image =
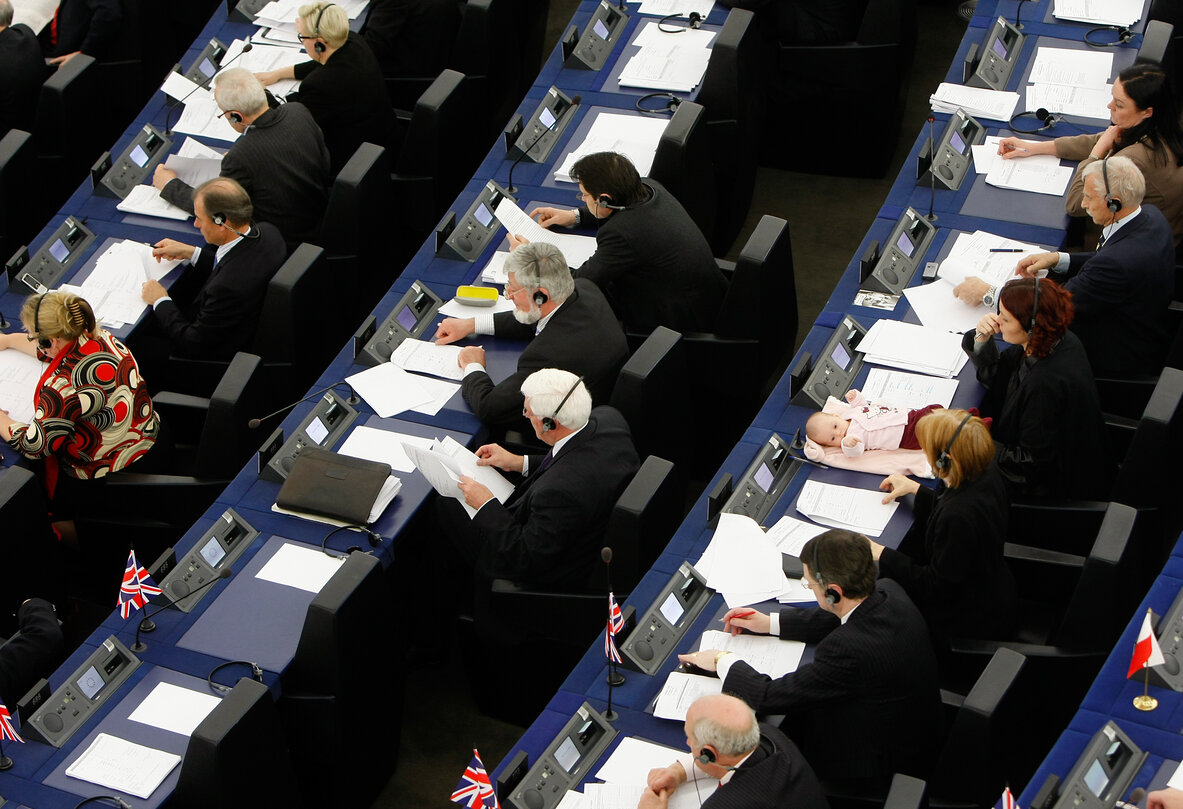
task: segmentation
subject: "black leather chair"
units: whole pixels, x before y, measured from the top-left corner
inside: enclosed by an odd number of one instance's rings
[[[105,119],[99,105],[104,94],[99,90],[99,77],[94,58],[80,53],[57,70],[42,84],[33,131],[39,162],[37,188],[49,210],[58,208],[75,186],[80,182],[111,140],[101,126],[78,126],[78,121],[92,121]]]
[[[900,773],[895,773],[891,785],[883,805],[883,809],[921,809],[924,805],[924,797],[927,785],[925,781]]]
[[[663,185],[682,205],[708,241],[714,235],[716,215],[715,173],[713,153],[703,105],[691,102],[682,102],[678,107],[660,138],[649,175]],[[712,244],[715,254],[726,252],[729,244],[722,247]]]
[[[1159,379],[1161,373],[1130,377],[1107,377],[1099,376],[1095,378],[1103,412],[1118,416],[1136,419],[1142,414]],[[1183,368],[1183,301],[1173,300],[1169,307],[1175,329],[1175,334],[1164,360],[1164,367]]]
[[[1137,54],[1135,62],[1149,62],[1161,65],[1169,74],[1173,74],[1175,70],[1174,24],[1162,20],[1152,19],[1147,22],[1143,36],[1143,42]]]
[[[1179,52],[1180,44],[1179,40],[1183,38],[1183,4],[1176,0],[1152,0],[1147,16],[1147,20],[1160,20],[1173,26],[1172,49],[1175,53]],[[1177,100],[1183,97],[1183,76],[1180,76],[1180,63],[1176,57],[1171,74],[1174,79],[1174,87]]]
[[[30,133],[17,129],[12,129],[0,139],[0,256],[6,262],[20,246],[28,244],[38,231],[37,222],[44,221],[44,217],[39,216],[42,210],[30,193],[35,186],[31,179],[35,176],[36,160],[35,146]]]
[[[39,596],[60,604],[66,593],[66,581],[62,573],[62,549],[49,524],[49,510],[42,482],[26,467],[14,466],[0,469],[0,524],[9,540],[0,544],[0,569],[10,572],[19,585],[5,588],[0,596],[0,636],[9,637],[16,630],[15,615],[21,603],[30,596]]]
[[[751,204],[755,184],[759,140],[764,112],[764,73],[760,69],[759,34],[753,22],[753,12],[733,7],[715,39],[709,63],[696,100],[705,110],[707,134],[714,165],[714,183],[717,202],[714,234],[706,234],[716,255],[726,254],[741,231]]]
[[[496,136],[507,123],[519,101],[519,86],[522,61],[518,55],[521,39],[515,25],[515,9],[509,0],[467,0],[463,6],[461,23],[450,67],[465,74],[474,109],[472,134],[482,146],[477,150],[482,152],[487,138]]]
[[[640,456],[657,455],[680,465],[689,457],[687,436],[690,425],[689,374],[681,333],[659,326],[630,357],[620,371],[609,404],[620,412],[628,422],[634,443]]]

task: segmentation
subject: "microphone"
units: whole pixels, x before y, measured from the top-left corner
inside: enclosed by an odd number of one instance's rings
[[[176,600],[170,598],[169,603],[159,607],[150,614],[146,614],[137,627],[135,642],[131,648],[135,652],[143,652],[147,647],[140,639],[141,632],[150,633],[156,629],[155,623],[151,620],[154,616],[176,604]],[[218,576],[192,590],[185,597],[192,595],[210,587],[219,581],[230,578],[233,573],[232,567],[228,566],[218,571]]]
[[[613,552],[611,547],[604,546],[601,551],[601,559],[606,565],[610,565],[613,557]]]
[[[936,221],[938,217],[934,214],[935,198],[935,168],[931,163],[929,168],[930,178],[930,205],[927,219],[931,222]],[[931,158],[935,163],[935,151],[936,143],[933,126],[934,122],[934,116],[930,115],[927,120],[930,128]]]
[[[302,399],[285,406],[274,412],[260,418],[252,418],[248,423],[248,428],[253,430],[258,428],[266,420],[290,410],[300,404],[316,398],[321,395],[344,384],[349,390],[350,394],[347,401],[350,405],[358,405],[360,401],[353,388],[349,383],[342,381],[326,387],[311,394]]]
[[[170,106],[166,112],[165,127],[165,133],[168,137],[172,135],[172,128],[171,119],[173,111],[178,108],[183,107],[186,101],[195,93],[201,89],[208,89],[206,82],[201,82],[181,99],[174,104]],[[220,65],[218,73],[225,69],[244,54],[251,51],[254,48],[249,35],[241,51],[228,61],[225,65]],[[212,81],[212,76],[208,81]]]
[[[507,190],[511,193],[516,193],[517,189],[513,184],[513,173],[517,166],[547,133],[555,131],[554,127],[558,125],[561,117],[555,119],[554,123],[544,128],[543,130],[525,151],[515,160],[510,169],[507,186]],[[581,95],[576,95],[572,97],[570,107],[564,111],[563,116],[565,116],[580,105],[582,99]]]
[[[1023,30],[1024,27],[1020,20],[1021,16],[1021,10],[1026,0],[1018,0],[1016,15],[1015,27],[1020,30]]]

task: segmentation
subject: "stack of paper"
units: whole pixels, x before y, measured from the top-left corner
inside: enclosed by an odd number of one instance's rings
[[[66,769],[67,776],[133,795],[147,800],[168,774],[181,760],[180,756],[134,743],[105,733],[99,733],[88,747]]]
[[[345,562],[345,557],[325,553],[312,547],[285,542],[256,574],[256,578],[318,594]]]
[[[1027,87],[1027,108],[1034,110],[1042,107],[1054,112],[1108,120],[1110,114],[1106,107],[1112,95],[1108,81],[1113,65],[1113,53],[1108,51],[1065,49],[1040,46],[1036,51],[1028,81],[1032,83]]]
[[[500,285],[505,285],[508,281],[507,272],[505,268],[506,259],[510,256],[509,251],[498,250],[492,256],[480,275],[480,280],[486,283]]]
[[[858,350],[864,353],[867,362],[948,378],[957,375],[968,359],[961,347],[961,334],[897,321],[880,320],[875,322],[859,345]]]
[[[219,697],[209,693],[204,693],[161,681],[129,716],[129,720],[155,727],[185,736],[190,736],[196,728],[221,701]]]
[[[459,384],[412,374],[391,363],[387,362],[350,376],[346,380],[380,417],[387,418],[407,410],[433,415],[461,388]]]
[[[279,43],[265,44],[254,43],[251,51],[242,53],[245,41],[236,39],[228,48],[222,64],[232,67],[240,67],[254,73],[270,71],[310,61],[302,47],[291,48],[291,41],[287,40],[288,31],[284,31],[284,41]],[[271,84],[268,88],[275,96],[284,96],[298,89],[300,82],[294,79],[285,79]],[[298,45],[299,40],[294,39],[297,30],[292,23],[289,34]]]
[[[478,465],[477,456],[450,437],[435,441],[429,448],[408,444],[404,446],[407,456],[415,466],[441,495],[457,499],[465,509],[471,519],[477,511],[468,505],[457,485],[463,474],[486,486],[498,501],[504,503],[516,488],[495,467]]]
[[[531,242],[549,243],[559,248],[571,268],[578,268],[596,252],[596,241],[595,237],[559,233],[543,228],[513,201],[506,197],[497,204],[495,215],[511,234],[519,235]]]
[[[575,182],[570,176],[570,171],[575,161],[586,155],[599,152],[616,152],[629,158],[641,176],[648,176],[661,137],[668,123],[668,119],[608,113],[602,113],[595,119],[582,142],[572,148],[554,171],[555,180],[571,183]]]
[[[238,139],[239,133],[234,130],[213,98],[212,92],[201,90],[188,98],[179,119],[174,127],[174,131],[218,140],[232,142]]]
[[[1019,101],[1018,93],[983,89],[948,83],[941,83],[935,93],[930,96],[930,103],[933,111],[952,114],[960,108],[970,115],[979,119],[984,118],[1009,122]]]
[[[646,15],[665,17],[672,15],[678,15],[687,19],[690,13],[697,12],[705,19],[714,7],[714,0],[641,0],[640,5],[636,12]],[[670,24],[675,24],[679,21],[675,20]]]
[[[408,445],[428,449],[434,444],[434,440],[383,429],[357,425],[338,449],[338,454],[379,462],[388,463],[394,471],[413,472],[416,467],[407,455],[404,446]]]
[[[722,594],[729,607],[742,606],[776,598],[792,587],[800,589],[795,582],[790,582],[783,574],[781,552],[753,519],[744,515],[723,513],[710,543],[694,567],[706,578],[708,586]]]
[[[799,665],[806,646],[804,642],[783,640],[772,636],[748,634],[732,635],[728,632],[717,630],[709,630],[703,633],[699,646],[700,649],[714,649],[733,652],[740,656],[757,671],[776,679],[796,670]]]
[[[866,490],[808,480],[804,485],[797,501],[797,510],[814,521],[831,527],[854,531],[873,537],[879,537],[898,507],[898,499],[885,505],[881,502],[884,494],[877,490]]]
[[[157,262],[152,256],[152,246],[143,243],[126,240],[113,244],[100,256],[93,271],[80,286],[70,288],[88,301],[100,321],[113,329],[136,321],[147,307],[141,296],[143,284],[149,280],[159,280],[180,262],[175,260]]]
[[[686,673],[675,670],[668,677],[654,705],[654,715],[659,718],[684,721],[689,708],[698,698],[722,693],[722,681],[717,678]]]
[[[957,379],[946,379],[878,368],[872,368],[861,390],[868,401],[881,402],[909,409],[919,409],[930,404],[938,404],[948,409],[959,384]]]
[[[0,408],[6,411],[15,421],[27,424],[34,418],[34,400],[45,366],[35,358],[16,350],[0,350]]]
[[[632,784],[600,783],[591,782],[584,785],[582,794],[569,789],[555,809],[616,809],[638,806],[642,796],[646,790],[647,786]],[[669,796],[668,809],[700,809],[701,801],[692,783],[684,783]],[[714,788],[714,781],[702,785],[702,790]]]
[[[641,47],[640,51],[632,57],[622,70],[618,81],[621,86],[680,92],[689,92],[701,82],[710,58],[710,48],[716,33],[703,29],[685,29],[675,36],[661,32],[658,22],[648,22],[631,44]]]
[[[1053,14],[1058,19],[1089,23],[1095,25],[1112,25],[1127,26],[1132,25],[1140,19],[1144,0],[1055,0]]]
[[[164,166],[176,172],[179,178],[188,185],[195,187],[220,175],[222,154],[190,137],[186,138],[180,149],[166,159]]]
[[[437,345],[433,342],[409,338],[405,338],[390,357],[390,362],[408,371],[456,380],[462,379],[464,373],[457,362],[462,347],[455,345]]]
[[[998,187],[1057,196],[1061,196],[1065,193],[1074,171],[1072,167],[1060,165],[1059,159],[1053,155],[1037,155],[1019,159],[995,160],[985,179],[986,183]]]
[[[164,200],[157,189],[150,185],[137,185],[115,206],[122,212],[167,218],[183,221],[188,219],[192,215],[184,210]]]

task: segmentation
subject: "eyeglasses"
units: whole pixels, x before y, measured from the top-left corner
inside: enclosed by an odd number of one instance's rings
[[[799,581],[802,588],[808,590],[813,591],[814,583],[803,577]]]
[[[37,335],[33,335],[26,338],[28,342],[36,342],[38,347],[42,350],[47,350],[51,347],[52,343],[50,339]]]
[[[504,299],[511,300],[518,294],[527,288],[523,286],[518,286],[511,291],[508,282],[503,290]]]
[[[305,40],[314,40],[318,38],[317,36],[313,35],[303,35],[297,34],[297,39],[302,42]]]

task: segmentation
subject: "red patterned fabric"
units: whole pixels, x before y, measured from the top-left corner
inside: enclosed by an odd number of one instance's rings
[[[125,468],[152,448],[159,433],[160,421],[133,356],[121,342],[105,331],[100,331],[94,340],[83,336],[62,349],[43,374],[37,394],[34,420],[28,425],[13,425],[11,445],[29,458],[45,458],[67,475],[82,479],[98,478]]]

